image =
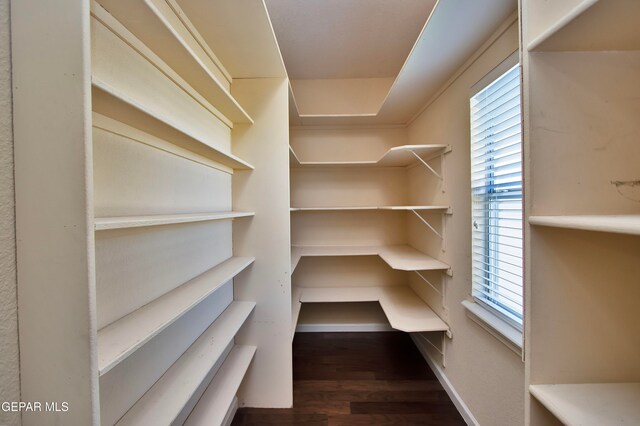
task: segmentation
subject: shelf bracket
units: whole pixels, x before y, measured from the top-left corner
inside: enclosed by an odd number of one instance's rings
[[[440,238],[442,243],[441,248],[442,252],[446,252],[446,237],[445,239],[446,231],[446,215],[447,214],[450,214],[448,210],[447,213],[442,215],[442,232],[438,232],[434,227],[415,210],[411,209],[415,216],[421,221],[433,232]]]
[[[416,158],[422,164],[441,181],[441,189],[444,194],[446,192],[445,179],[445,155],[452,151],[451,147],[447,146],[445,150],[440,153],[425,160],[412,149],[408,149]],[[436,172],[434,168],[427,163],[434,158],[440,158],[441,162],[441,173]]]
[[[445,335],[451,339],[452,335],[450,330],[446,330],[448,331],[441,333],[441,348],[437,347],[431,340],[426,337],[421,333],[417,334],[422,338],[422,340],[431,346],[437,353],[441,355],[442,359],[442,366],[446,368],[446,342]]]
[[[444,180],[443,176],[442,176],[438,173],[421,157],[414,151],[410,149],[408,151],[412,153],[423,165],[442,181]]]
[[[416,211],[416,210],[412,209],[411,210],[419,219],[441,239],[444,240],[444,239],[443,235],[439,232],[425,219]]]

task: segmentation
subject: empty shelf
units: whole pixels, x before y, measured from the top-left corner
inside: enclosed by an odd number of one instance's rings
[[[443,211],[450,212],[450,206],[347,206],[343,207],[293,207],[289,210],[293,212],[303,212],[308,211],[312,212],[331,211],[361,211],[365,210],[367,211],[374,210],[397,211]]]
[[[340,161],[318,162],[298,161],[299,166],[334,167],[382,167],[399,167],[411,165],[417,162],[419,157],[426,160],[435,156],[444,154],[450,151],[449,145],[405,145],[391,148],[380,158],[374,161]]]
[[[231,351],[192,411],[184,424],[186,426],[195,426],[199,425],[208,426],[219,426],[223,424],[226,415],[233,403],[238,389],[251,362],[256,351],[256,346],[240,346],[236,345]]]
[[[301,287],[294,286],[292,290],[292,339],[294,337],[301,309],[301,305],[300,298],[302,291]]]
[[[392,268],[398,270],[410,271],[421,270],[449,270],[450,266],[419,251],[407,245],[399,245],[395,246],[293,246],[299,250],[302,257],[339,256],[363,256],[378,255]]]
[[[143,345],[182,316],[212,293],[247,267],[255,260],[250,257],[232,257],[155,300],[98,331],[98,366],[100,375],[104,374],[121,362]]]
[[[93,94],[92,98],[94,111],[112,118],[153,135],[165,135],[163,139],[190,150],[190,146],[197,146],[204,156],[233,169],[240,170],[254,170],[253,166],[241,159],[231,154],[222,151],[215,147],[208,144],[186,130],[169,118],[160,116],[143,105],[138,103],[126,95],[94,77],[92,78]]]
[[[171,6],[164,0],[135,0],[126,2],[112,1],[105,1],[106,13],[102,8],[92,4],[92,14],[96,16],[124,41],[140,50],[140,40],[152,50],[161,54],[162,58],[143,50],[142,54],[145,58],[188,93],[195,91],[214,107],[224,117],[234,123],[253,123],[252,119],[231,94],[221,80],[232,80],[230,76],[197,31],[185,16],[182,10],[173,10],[180,7],[174,2]],[[136,36],[114,23],[109,15],[113,16]]]
[[[134,425],[150,425],[171,424],[177,418],[223,354],[228,346],[255,306],[254,302],[233,302],[216,320],[165,373],[134,405],[118,422],[117,426]]]
[[[185,223],[220,220],[255,216],[254,212],[213,212],[211,213],[183,214],[167,215],[130,216],[122,217],[101,217],[95,218],[94,222],[96,231],[105,230],[142,227],[163,225]]]
[[[448,325],[433,312],[430,307],[417,296],[413,290],[407,286],[381,286],[376,287],[326,288],[303,288],[300,301],[304,303],[339,302],[379,302],[392,327],[400,331],[411,332],[449,331]]]
[[[635,235],[640,235],[640,215],[577,215],[573,216],[529,216],[529,223],[532,225],[555,227],[593,231],[616,233]]]
[[[618,425],[627,425],[640,424],[640,383],[599,383],[595,384],[567,384],[545,385],[533,385],[529,387],[530,393],[563,423],[570,426],[577,425],[583,426]]]

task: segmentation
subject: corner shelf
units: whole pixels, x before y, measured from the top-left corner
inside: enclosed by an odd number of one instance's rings
[[[186,426],[198,426],[223,425],[225,416],[234,402],[235,396],[256,351],[256,346],[244,346],[236,345],[231,351],[190,414],[184,424]]]
[[[570,215],[566,216],[529,216],[529,222],[531,225],[563,228],[581,230],[616,233],[632,235],[640,235],[640,215]]]
[[[205,149],[205,156],[210,159],[236,170],[254,170],[252,165],[233,155],[222,151],[199,139],[167,117],[160,116],[145,106],[138,103],[125,94],[115,89],[93,76],[92,80],[94,111],[127,124],[138,129],[155,135],[162,134],[169,135],[166,140],[180,143],[176,145],[181,146],[188,144],[195,145]]]
[[[215,212],[210,213],[183,214],[167,215],[126,216],[118,217],[95,217],[94,222],[95,230],[97,231],[143,227],[187,223],[191,223],[207,221],[224,220],[255,216],[254,212]]]
[[[245,269],[255,261],[253,257],[232,257],[155,300],[98,331],[98,368],[100,376],[105,374],[150,340],[177,320],[220,287]]]
[[[640,13],[640,5],[637,1],[621,0],[582,0],[572,9],[532,40],[527,46],[528,51],[605,51],[636,50],[640,49],[640,27],[637,23],[637,18]],[[593,28],[597,25],[598,31],[594,33]]]
[[[290,208],[290,212],[303,212],[307,211],[311,212],[332,211],[356,211],[363,210],[368,211],[375,210],[398,211],[444,211],[448,214],[451,214],[451,206],[358,206],[356,207],[294,207]]]
[[[377,160],[373,161],[348,161],[312,162],[300,161],[290,146],[290,158],[294,157],[295,161],[289,164],[304,167],[402,167],[411,165],[421,161],[427,161],[432,158],[443,155],[451,151],[451,147],[447,145],[404,145],[389,149],[384,155]]]
[[[410,271],[427,270],[440,270],[445,271],[450,275],[450,266],[419,251],[407,245],[393,245],[391,246],[292,246],[293,249],[299,250],[300,256],[305,257],[342,256],[371,256],[378,255],[392,268],[396,270]]]
[[[302,288],[302,292],[299,302],[306,303],[357,302],[378,302],[383,310],[393,328],[401,331],[412,332],[449,331],[448,325],[424,302],[407,286],[380,286],[375,287],[327,288]]]
[[[529,385],[529,391],[533,396],[562,422],[567,425],[594,426],[607,425],[611,426],[618,425],[627,425],[638,424],[640,420],[640,383],[590,383],[582,384]]]
[[[196,394],[211,371],[233,341],[235,335],[253,310],[256,304],[252,302],[233,302],[216,320],[133,406],[117,423],[118,426],[171,424],[180,416],[192,397]]]

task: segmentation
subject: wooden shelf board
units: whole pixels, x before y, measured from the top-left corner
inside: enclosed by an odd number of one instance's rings
[[[391,148],[381,157],[377,160],[363,161],[343,161],[319,162],[299,161],[300,167],[401,167],[408,166],[417,162],[418,160],[411,151],[415,152],[419,156],[424,159],[432,158],[433,156],[443,154],[450,151],[449,145],[405,145]]]
[[[138,50],[144,50],[143,56],[189,93],[196,91],[203,97],[221,114],[233,123],[253,123],[253,120],[222,83],[214,70],[220,70],[224,78],[230,78],[227,72],[195,28],[181,10],[173,11],[179,7],[174,1],[170,6],[166,0],[134,0],[126,2],[111,0],[100,0],[109,9],[109,13],[118,19],[123,25],[134,33],[122,29],[122,25],[111,23],[111,19],[96,4],[92,4],[92,12],[121,38]],[[162,54],[162,59],[155,55],[147,54],[146,49],[138,47],[141,41]],[[177,80],[171,71],[176,70],[181,77]],[[182,76],[188,76],[188,82],[183,80]]]
[[[224,352],[255,306],[254,302],[233,302],[216,320],[163,375],[134,405],[118,422],[117,426],[172,424],[174,420],[180,416],[182,411]]]
[[[408,211],[412,210],[419,211],[426,211],[431,210],[435,211],[442,210],[449,211],[451,206],[345,206],[343,207],[293,207],[289,210],[292,212],[303,212],[308,211],[312,212],[333,211],[357,211],[361,210],[366,211],[375,210],[398,211]]]
[[[188,145],[196,145],[204,149],[206,157],[218,162],[233,169],[240,170],[254,170],[253,166],[247,162],[231,154],[222,151],[202,141],[182,128],[167,117],[162,117],[105,83],[96,78],[92,78],[93,96],[93,103],[94,111],[156,136],[163,135],[165,140],[176,143],[180,146],[188,149]]]
[[[640,235],[640,215],[570,215],[566,216],[529,216],[529,222],[531,225],[555,227],[572,229],[616,233],[634,235]]]
[[[531,385],[529,389],[531,394],[562,422],[567,425],[593,426],[608,425],[631,425],[640,423],[640,383],[591,383],[587,384],[571,384]]]
[[[640,27],[637,21],[640,14],[640,2],[633,0],[582,0],[579,4],[559,19],[531,41],[526,48],[530,51],[609,51],[636,50],[640,49]],[[593,31],[594,26],[598,26],[598,32]]]
[[[231,351],[190,414],[184,424],[186,426],[194,426],[201,425],[205,426],[218,425],[222,425],[225,417],[230,408],[233,404],[235,396],[256,351],[256,346],[244,346],[236,345]]]
[[[255,259],[251,257],[232,257],[155,300],[98,331],[98,366],[100,375],[105,374],[154,337],[165,329],[224,284],[250,265]]]
[[[407,286],[378,286],[380,287],[320,288],[303,288],[300,300],[303,303],[361,302],[379,302],[393,329],[409,332],[449,331],[448,325],[437,316],[426,303],[421,300],[413,290]]]
[[[254,212],[214,212],[210,213],[181,214],[169,215],[124,216],[120,217],[98,217],[94,219],[95,231],[116,229],[131,228],[186,223],[220,220],[248,217],[255,216]]]
[[[407,245],[395,245],[393,246],[293,246],[300,251],[300,257],[341,256],[367,256],[378,255],[392,268],[398,270],[410,271],[421,270],[449,270],[450,266],[423,253]]]
[[[338,302],[336,303],[327,302],[323,303],[306,303],[300,314],[296,331],[304,332],[325,331],[355,331],[359,332],[370,331],[394,331],[385,314],[378,302]]]

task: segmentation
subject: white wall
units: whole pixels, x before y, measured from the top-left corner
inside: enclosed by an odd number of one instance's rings
[[[409,143],[444,143],[452,145],[453,150],[446,158],[447,191],[444,195],[422,167],[416,167],[410,170],[410,182],[424,182],[423,186],[411,188],[412,203],[417,204],[431,200],[437,204],[438,200],[452,204],[453,214],[447,222],[447,250],[441,258],[451,264],[454,274],[447,284],[447,305],[449,309],[449,321],[453,334],[453,340],[447,342],[445,375],[480,425],[492,426],[515,426],[524,424],[524,364],[519,355],[512,351],[468,317],[460,302],[468,298],[471,291],[470,153],[469,96],[471,87],[518,48],[518,25],[515,21],[476,59],[463,67],[457,78],[451,80],[449,85],[409,126]],[[424,227],[409,223],[410,244],[426,252],[434,251],[429,242],[434,240]]]
[[[15,225],[14,200],[13,153],[12,118],[11,75],[9,12],[9,0],[0,0],[0,349],[0,403],[6,401],[16,401],[20,400],[16,294]],[[13,426],[20,424],[20,416],[15,413],[6,413],[0,410],[0,425]]]

